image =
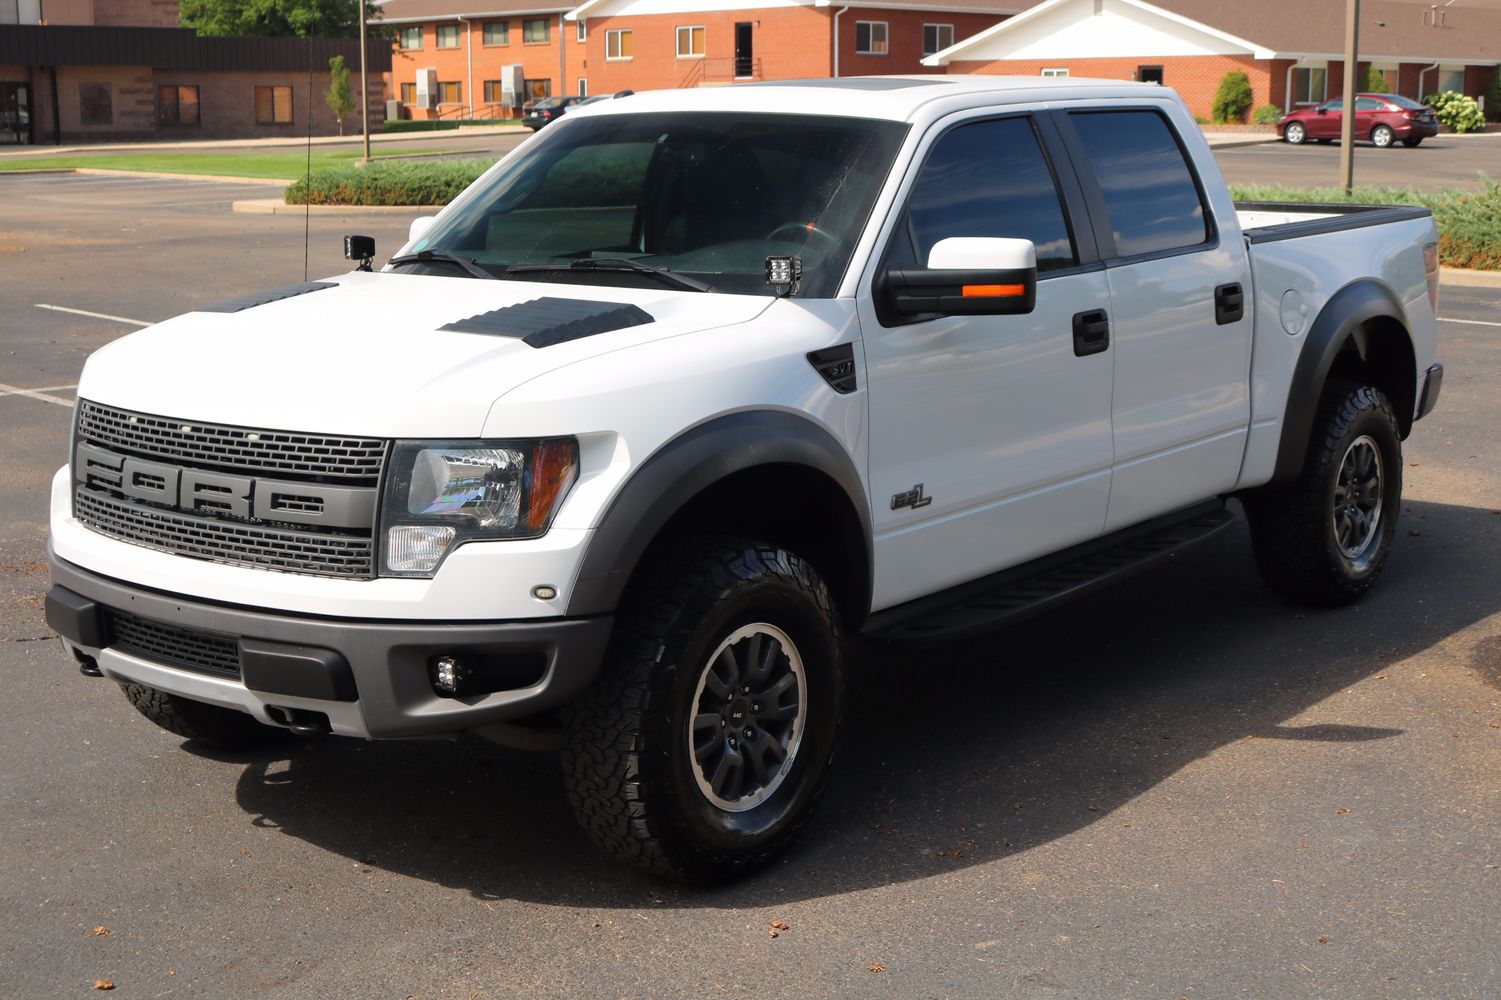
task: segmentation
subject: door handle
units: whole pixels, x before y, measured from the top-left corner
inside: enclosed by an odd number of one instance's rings
[[[1231,283],[1219,286],[1215,290],[1215,316],[1217,325],[1225,325],[1241,320],[1244,314],[1244,295],[1240,283]]]
[[[1080,357],[1101,353],[1109,348],[1109,321],[1107,311],[1100,309],[1075,313],[1072,320],[1073,330],[1074,353]]]

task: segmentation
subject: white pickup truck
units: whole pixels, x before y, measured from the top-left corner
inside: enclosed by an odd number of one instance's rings
[[[85,674],[113,678],[146,716],[180,736],[233,746],[298,735],[404,738],[474,732],[511,743],[560,745],[569,798],[592,838],[617,858],[661,874],[703,880],[733,877],[786,846],[808,816],[834,754],[851,639],[926,640],[994,627],[1132,571],[1225,527],[1239,497],[1266,581],[1293,601],[1331,605],[1358,598],[1383,569],[1400,509],[1401,442],[1438,399],[1436,227],[1422,209],[1235,207],[1207,146],[1179,99],[1164,87],[1087,80],[931,76],[780,83],[640,94],[572,112],[507,155],[436,218],[415,221],[410,243],[386,265],[211,305],[123,338],[92,355],[82,374],[70,458],[52,487],[48,619]]]

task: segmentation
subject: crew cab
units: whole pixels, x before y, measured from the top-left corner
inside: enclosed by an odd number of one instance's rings
[[[1385,565],[1400,509],[1403,440],[1438,401],[1436,227],[1422,208],[1235,206],[1191,114],[1162,86],[1075,79],[928,76],[792,82],[644,93],[575,109],[506,156],[436,217],[413,221],[410,242],[384,265],[208,305],[106,345],[84,366],[68,465],[53,480],[47,617],[84,674],[114,679],[141,713],[179,736],[230,746],[326,734],[379,740],[473,732],[518,745],[558,745],[570,800],[588,834],[614,857],[661,875],[704,880],[732,878],[785,849],[811,812],[836,745],[852,638],[916,643],[998,627],[1133,571],[1227,527],[1239,498],[1266,582],[1293,601],[1326,606],[1358,599]]]

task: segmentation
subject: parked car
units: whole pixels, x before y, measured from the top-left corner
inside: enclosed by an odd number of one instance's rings
[[[1400,536],[1402,441],[1438,402],[1437,230],[1423,207],[1235,205],[1186,105],[1160,85],[971,75],[933,87],[871,78],[647,92],[576,114],[530,139],[436,216],[414,220],[406,247],[385,265],[201,307],[108,345],[83,367],[68,464],[53,481],[46,618],[83,674],[118,681],[139,712],[200,745],[243,748],[296,735],[399,739],[469,732],[511,745],[560,748],[569,801],[588,834],[617,859],[659,874],[721,880],[763,864],[796,837],[831,769],[847,685],[955,685],[932,656],[901,676],[848,671],[853,636],[908,644],[970,635],[1040,613],[1231,527],[1242,502],[1259,571],[1271,587],[1302,605],[1346,605],[1371,589]],[[859,768],[902,766],[868,744]],[[380,790],[396,838],[403,803]],[[368,261],[371,241],[350,237],[349,256]],[[1087,613],[1051,627],[1093,628]]]
[[[540,99],[525,108],[521,123],[535,131],[541,128],[565,114],[568,108],[580,103],[584,99],[578,96],[569,96],[565,97],[552,97]]]
[[[1399,141],[1408,148],[1417,147],[1426,138],[1438,134],[1438,121],[1433,109],[1416,101],[1397,95],[1369,93],[1356,95],[1354,135],[1356,139],[1368,140],[1378,147],[1388,147]],[[1278,124],[1278,134],[1289,144],[1301,144],[1310,139],[1323,143],[1337,141],[1341,135],[1344,100],[1338,97],[1311,108],[1302,108],[1283,117]]]

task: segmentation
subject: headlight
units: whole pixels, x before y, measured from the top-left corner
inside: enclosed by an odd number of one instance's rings
[[[573,438],[530,441],[397,442],[393,449],[381,507],[381,576],[431,577],[449,551],[466,541],[539,537],[545,533],[578,473],[578,447]]]

